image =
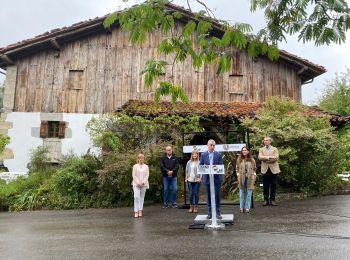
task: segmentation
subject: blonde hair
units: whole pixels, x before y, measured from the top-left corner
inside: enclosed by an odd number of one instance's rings
[[[197,158],[196,161],[200,160],[199,159],[199,154],[198,150],[193,150],[191,154],[191,156],[190,160],[193,161],[194,161],[193,156],[195,154],[197,154]]]

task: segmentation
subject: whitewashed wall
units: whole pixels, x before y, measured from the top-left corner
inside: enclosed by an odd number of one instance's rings
[[[14,126],[8,130],[8,134],[11,139],[10,143],[7,147],[13,150],[14,159],[5,159],[4,164],[10,172],[28,172],[27,166],[30,160],[30,155],[31,151],[39,146],[43,145],[43,140],[40,136],[40,123],[41,125],[40,113],[26,112],[15,112],[7,114],[6,122],[11,122]],[[72,134],[67,138],[61,139],[62,155],[74,153],[74,154],[79,155],[85,154],[90,147],[90,152],[99,152],[95,147],[94,149],[88,134],[85,129],[87,123],[92,117],[98,115],[90,114],[72,114],[63,114],[63,121],[68,123],[66,131]]]
[[[95,114],[81,114],[63,113],[63,121],[68,122],[68,127],[70,130],[72,135],[71,138],[67,138],[61,139],[62,143],[62,155],[73,153],[79,156],[86,153],[89,148],[91,152],[98,153],[98,149],[94,148],[91,140],[86,130],[86,126],[89,120],[94,116],[99,116]]]

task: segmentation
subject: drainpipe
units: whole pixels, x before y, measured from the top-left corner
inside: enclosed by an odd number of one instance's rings
[[[309,67],[307,66],[303,66],[297,73],[298,77],[300,75],[309,69]],[[301,85],[309,84],[313,82],[314,80],[314,78],[310,79],[309,81],[303,82],[302,81]]]
[[[301,83],[301,85],[309,84],[313,82],[314,80],[314,78],[313,78],[308,81]]]

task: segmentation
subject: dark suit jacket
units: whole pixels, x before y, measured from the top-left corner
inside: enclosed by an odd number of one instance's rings
[[[209,152],[208,151],[201,154],[200,163],[200,165],[210,165],[209,154]],[[215,151],[214,150],[213,161],[213,165],[222,165],[223,163],[222,157],[220,153]],[[215,184],[218,183],[220,183],[221,184],[223,176],[224,175],[218,174],[214,174],[214,180]],[[202,180],[204,184],[209,184],[209,175],[203,175]]]

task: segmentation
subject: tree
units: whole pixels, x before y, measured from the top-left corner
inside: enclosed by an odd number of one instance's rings
[[[344,115],[350,115],[350,70],[348,67],[345,72],[337,74],[334,79],[328,82],[327,87],[325,91],[321,97],[319,101],[319,107],[323,110]]]
[[[249,128],[253,134],[251,136],[251,142],[254,148],[254,152],[256,155],[265,135],[273,137],[273,145],[279,148],[281,172],[280,176],[281,184],[294,191],[300,192],[318,192],[316,193],[332,191],[337,182],[337,174],[341,172],[344,160],[344,147],[339,141],[330,124],[328,117],[310,116],[305,113],[306,108],[298,103],[289,99],[279,99],[276,97],[269,98],[265,107],[258,111],[255,118],[246,118],[242,124]]]
[[[346,39],[346,33],[350,28],[350,10],[346,0],[265,0],[251,0],[251,8],[254,12],[258,8],[265,9],[265,17],[267,21],[266,34],[271,40],[275,41],[286,40],[285,34],[293,35],[298,33],[298,39],[304,42],[314,41],[316,45],[320,45],[333,43],[344,43]]]
[[[169,64],[166,60],[156,61],[152,59],[147,61],[141,74],[145,74],[145,84],[150,87],[154,85],[157,79],[165,74],[165,66],[173,66],[177,63],[181,63],[191,56],[193,68],[199,68],[206,64],[216,64],[218,75],[230,70],[233,58],[232,47],[242,50],[246,49],[249,56],[254,58],[260,55],[266,55],[272,60],[278,59],[279,53],[277,46],[278,42],[286,39],[285,34],[299,34],[299,40],[308,41],[314,40],[316,45],[323,44],[328,44],[332,42],[341,43],[345,41],[345,33],[350,29],[350,10],[345,0],[251,0],[251,10],[253,11],[259,8],[264,9],[268,27],[259,31],[255,36],[252,32],[252,28],[249,24],[239,23],[232,24],[227,21],[217,19],[213,11],[201,0],[193,0],[204,8],[190,17],[185,16],[169,5],[174,1],[164,0],[147,0],[147,1],[122,11],[111,14],[104,22],[105,27],[109,27],[118,22],[122,29],[130,31],[130,43],[144,43],[147,33],[160,29],[166,36],[157,48],[159,53],[173,56],[173,62]],[[172,81],[159,81],[156,91],[156,100],[165,95],[171,95],[174,103],[178,98],[187,103],[188,99],[182,87],[174,83],[174,76]],[[175,30],[175,21],[181,20],[186,22],[181,32]],[[189,10],[193,13],[190,1],[187,0]],[[199,47],[194,47],[194,43],[198,43]],[[310,14],[305,10],[312,9]]]
[[[345,72],[337,74],[334,79],[327,83],[328,86],[320,99],[319,103],[319,107],[323,110],[344,115],[350,115],[350,70],[348,67]],[[337,133],[340,141],[345,147],[344,156],[346,160],[343,169],[349,171],[350,169],[350,124],[347,125],[338,129]]]

